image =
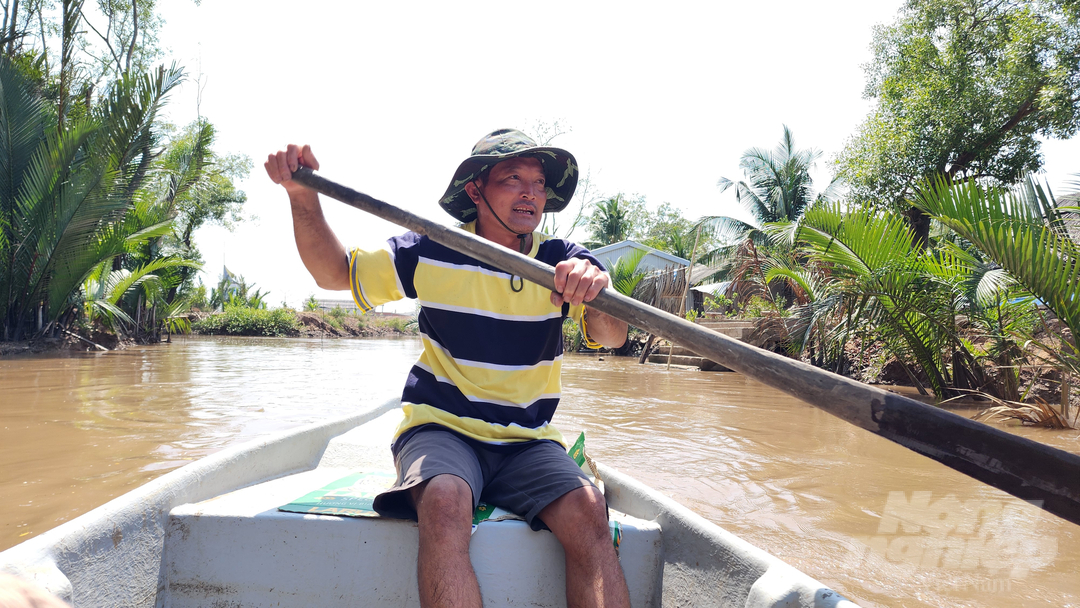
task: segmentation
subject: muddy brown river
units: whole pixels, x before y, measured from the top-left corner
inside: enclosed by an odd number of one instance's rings
[[[563,401],[554,423],[568,435],[585,429],[592,455],[671,496],[708,519],[799,568],[865,606],[1080,606],[1080,528],[740,375],[640,366],[630,359],[568,355],[564,362]],[[319,340],[190,338],[163,345],[109,353],[0,359],[0,550],[35,536],[161,474],[227,446],[302,424],[337,416],[399,394],[407,369],[419,354],[418,340]],[[1080,433],[1009,429],[1060,448],[1080,453]]]

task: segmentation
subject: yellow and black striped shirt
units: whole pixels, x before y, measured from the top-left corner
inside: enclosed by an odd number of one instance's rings
[[[389,239],[387,249],[369,252],[354,249],[349,257],[353,296],[358,306],[365,311],[386,302],[408,297],[418,299],[420,306],[418,320],[424,351],[410,372],[401,400],[405,417],[394,438],[428,423],[442,425],[466,437],[489,444],[506,444],[543,438],[565,444],[560,433],[550,423],[561,396],[562,322],[568,316],[578,321],[589,346],[598,346],[589,339],[583,306],[552,306],[547,288],[516,278],[511,286],[511,275],[411,232]],[[571,257],[585,258],[603,267],[584,247],[534,232],[532,249],[527,255],[552,266]],[[474,232],[473,223],[463,227]]]

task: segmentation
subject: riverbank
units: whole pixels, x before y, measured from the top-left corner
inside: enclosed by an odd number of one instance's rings
[[[309,311],[297,311],[290,309],[268,310],[230,307],[225,312],[203,315],[193,321],[191,328],[194,333],[200,335],[215,335],[337,338],[352,337],[360,338],[414,335],[418,333],[415,316],[373,312],[362,315],[341,309]]]
[[[238,313],[195,313],[189,316],[194,335],[273,336],[295,338],[368,338],[418,335],[416,316],[412,315],[372,312],[365,315],[352,314],[338,309],[330,311],[295,311],[287,309],[266,310],[244,309]],[[0,341],[0,358],[4,358],[53,352],[58,353],[123,350],[135,346],[169,341],[172,337],[167,334],[140,340],[122,338],[101,328],[78,334],[65,332],[56,337],[45,337],[32,340]]]
[[[335,315],[328,312],[296,312],[300,326],[295,337],[378,337],[418,335],[416,316],[389,313],[370,312],[362,316],[354,315]]]

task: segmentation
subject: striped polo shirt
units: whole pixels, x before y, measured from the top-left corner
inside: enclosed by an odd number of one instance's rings
[[[438,424],[469,438],[494,446],[541,439],[565,443],[560,432],[549,424],[561,397],[562,321],[569,316],[578,322],[589,346],[598,347],[588,336],[584,306],[553,306],[547,289],[512,275],[411,232],[387,240],[388,248],[375,251],[351,250],[349,258],[353,298],[364,312],[384,303],[407,297],[419,300],[418,324],[424,351],[410,371],[402,396],[404,419],[395,434],[395,441],[422,425]],[[552,266],[569,258],[583,258],[602,268],[601,263],[581,246],[534,231],[532,249],[527,255]],[[474,222],[462,227],[475,234]]]

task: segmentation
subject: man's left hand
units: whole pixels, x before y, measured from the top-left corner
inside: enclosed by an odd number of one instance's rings
[[[571,305],[579,305],[583,303],[592,301],[603,289],[611,284],[610,277],[598,267],[592,264],[589,260],[580,258],[572,258],[558,263],[555,267],[555,281],[556,291],[551,292],[551,301],[553,305],[560,307],[568,301]]]

